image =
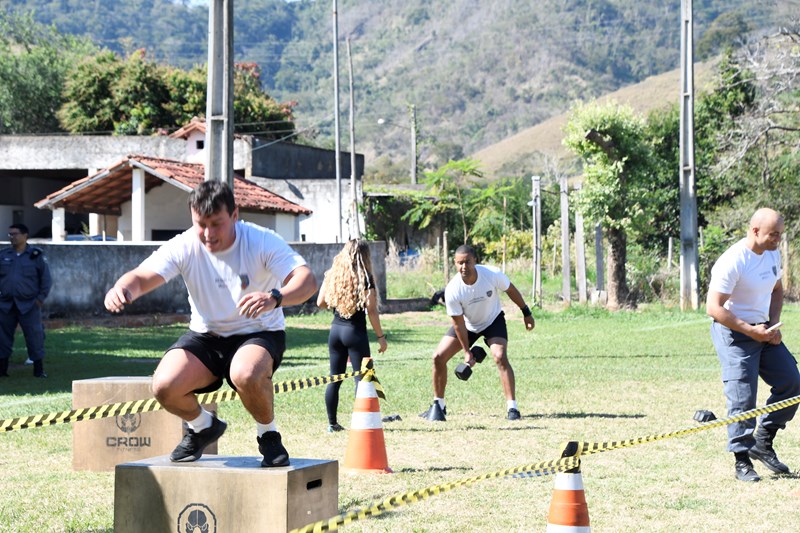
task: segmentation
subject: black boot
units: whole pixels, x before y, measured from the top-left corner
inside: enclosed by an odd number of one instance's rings
[[[756,444],[750,449],[748,453],[751,458],[759,460],[762,463],[771,471],[778,474],[786,474],[790,473],[790,468],[779,460],[773,448],[773,441],[778,429],[769,430],[759,427],[755,434]]]
[[[38,360],[34,361],[33,368],[34,366],[33,373],[34,377],[39,378],[47,378],[47,374],[43,371],[43,360]]]
[[[9,358],[4,358],[6,359],[0,359],[0,377],[9,377],[8,370],[9,362]]]
[[[735,452],[735,476],[737,480],[748,482],[758,482],[761,478],[754,469],[751,461],[747,453],[748,452]]]

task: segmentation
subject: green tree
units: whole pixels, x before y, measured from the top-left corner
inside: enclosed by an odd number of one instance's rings
[[[78,56],[94,49],[87,39],[61,35],[54,28],[35,23],[30,15],[9,14],[0,14],[0,133],[9,134],[32,133],[48,133],[62,131],[56,115],[64,100],[60,91],[68,69]]]
[[[73,67],[64,86],[65,103],[58,112],[58,117],[64,129],[73,133],[110,133],[114,131],[118,116],[116,110],[114,85],[121,76],[124,65],[118,56],[110,51],[106,50],[84,58]]]
[[[66,100],[58,115],[64,128],[72,133],[101,132],[120,134],[148,134],[160,129],[174,129],[187,123],[194,117],[204,117],[206,109],[207,71],[205,67],[196,67],[189,71],[165,67],[148,60],[143,50],[137,50],[124,59],[107,50],[85,58],[73,68],[66,82],[64,92]],[[287,136],[295,132],[292,114],[294,103],[278,103],[262,90],[258,65],[250,64],[235,64],[234,77],[234,130],[239,133],[255,133],[277,137]]]
[[[482,177],[477,161],[469,159],[451,161],[434,171],[425,172],[426,195],[411,208],[402,218],[424,229],[437,219],[444,219],[446,223],[452,221],[454,214],[460,224],[463,234],[463,243],[467,243],[470,235],[470,228],[468,224],[469,197],[472,193],[475,179]]]
[[[582,158],[584,174],[583,186],[576,202],[576,207],[590,220],[599,221],[605,229],[610,248],[608,265],[610,273],[608,307],[615,308],[634,303],[628,301],[629,291],[626,278],[627,244],[628,232],[641,230],[650,218],[651,207],[648,183],[651,169],[652,150],[644,135],[644,121],[628,107],[610,103],[581,105],[571,111],[565,130],[564,144]]]

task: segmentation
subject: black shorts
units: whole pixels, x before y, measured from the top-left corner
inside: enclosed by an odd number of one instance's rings
[[[280,366],[285,348],[285,331],[263,331],[247,334],[233,335],[225,337],[210,333],[200,333],[189,331],[182,335],[167,351],[175,349],[182,349],[190,352],[196,357],[219,379],[215,382],[208,386],[193,392],[200,393],[215,391],[222,387],[223,377],[234,390],[237,390],[230,379],[229,371],[232,358],[241,347],[252,344],[262,347],[268,351],[273,361],[273,373]]]
[[[484,341],[488,347],[488,339],[498,337],[507,340],[508,338],[506,322],[504,317],[504,313],[502,310],[491,324],[481,332],[473,332],[467,329],[468,335],[468,340],[470,347],[481,337],[484,337]],[[457,338],[455,331],[455,327],[451,326],[447,332],[446,336]]]

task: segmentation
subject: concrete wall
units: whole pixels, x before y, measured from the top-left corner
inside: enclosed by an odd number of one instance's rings
[[[135,267],[158,247],[159,243],[82,242],[53,244],[35,243],[43,250],[49,263],[53,280],[53,288],[42,310],[45,317],[99,316],[108,314],[103,305],[105,293],[121,275]],[[178,278],[138,300],[125,311],[129,314],[189,313],[186,289],[182,279]],[[319,284],[323,281],[324,272],[330,268],[333,258],[341,250],[342,244],[295,243],[290,245],[304,257],[316,276]],[[381,299],[386,301],[386,273],[385,266],[386,242],[380,241],[370,243],[374,271]]]
[[[0,164],[3,169],[94,169],[105,168],[129,154],[143,154],[153,157],[159,157],[184,160],[187,145],[183,139],[174,139],[164,136],[25,136],[6,135],[0,137]]]

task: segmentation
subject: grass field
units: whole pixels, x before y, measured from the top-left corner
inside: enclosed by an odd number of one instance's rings
[[[725,414],[718,366],[708,334],[708,320],[700,313],[680,313],[667,310],[610,313],[578,307],[559,312],[536,312],[537,328],[526,334],[518,310],[508,309],[511,359],[516,375],[521,421],[508,422],[496,369],[486,360],[466,384],[451,377],[447,388],[448,421],[431,423],[416,416],[431,403],[430,355],[448,320],[443,310],[383,316],[390,349],[376,359],[377,372],[389,398],[381,404],[382,415],[399,414],[403,420],[384,424],[391,475],[343,474],[339,481],[339,510],[344,513],[397,494],[559,457],[561,443],[568,440],[607,441],[646,436],[695,426],[692,416],[697,409],[710,409],[720,416]],[[725,452],[725,429],[716,429],[585,457],[581,465],[593,531],[791,531],[800,525],[800,487],[797,476],[776,477],[755,465],[764,480],[751,486],[734,480],[732,456]],[[70,424],[0,434],[0,530],[19,532],[64,531],[113,531],[113,473],[73,472]],[[0,381],[0,419],[71,409],[71,380],[95,377],[151,374],[162,351],[184,328],[170,327],[134,329],[62,329],[47,332],[49,380],[33,380],[20,341],[12,358],[11,378]],[[342,528],[346,531],[544,531],[553,487],[552,476],[529,478],[498,478],[457,489]],[[348,433],[327,434],[322,388],[277,395],[278,424],[293,457],[344,460]],[[275,380],[280,381],[327,374],[326,340],[330,314],[288,318],[289,349]],[[256,456],[253,423],[238,401],[219,406],[230,427],[219,443],[220,454]],[[800,421],[779,434],[775,448],[786,463],[800,469]],[[788,304],[783,313],[784,336],[790,349],[800,350],[800,307]],[[349,428],[352,397],[343,393],[339,421]],[[762,386],[759,400],[763,404],[767,391]]]

